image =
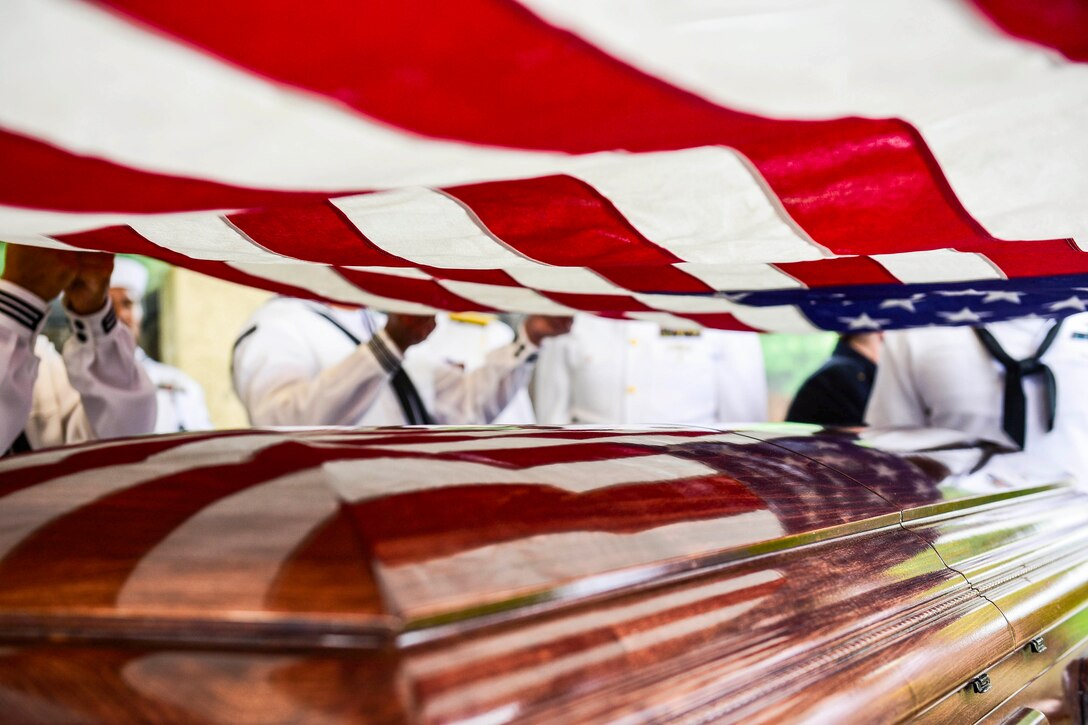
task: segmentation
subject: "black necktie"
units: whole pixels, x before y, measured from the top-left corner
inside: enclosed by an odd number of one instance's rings
[[[1047,421],[1047,431],[1053,430],[1056,412],[1057,396],[1056,380],[1054,374],[1041,359],[1053,342],[1059,331],[1062,323],[1059,319],[1050,329],[1035,354],[1019,361],[1008,355],[989,331],[983,328],[976,328],[975,333],[988,352],[1004,367],[1005,375],[1003,414],[1003,429],[1016,443],[1020,449],[1024,449],[1026,434],[1026,401],[1023,386],[1023,378],[1038,374],[1043,376],[1048,416]]]
[[[7,456],[31,451],[33,447],[31,447],[25,431],[24,429],[19,435],[12,444],[11,447],[2,455]]]
[[[411,425],[428,424],[433,424],[433,420],[429,415],[416,388],[403,368],[398,368],[391,378],[391,382],[405,418],[407,424]],[[331,316],[313,308],[312,311],[326,320],[338,329],[357,346],[362,341]],[[368,331],[374,334],[374,330],[370,328],[369,318],[367,318]]]
[[[391,382],[405,417],[407,424],[411,425],[426,424],[434,424],[428,413],[416,388],[402,367],[392,376]]]

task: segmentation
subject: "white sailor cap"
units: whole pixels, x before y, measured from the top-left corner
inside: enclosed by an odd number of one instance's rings
[[[148,282],[148,271],[144,265],[130,258],[117,256],[114,261],[114,266],[109,285],[114,288],[123,288],[128,290],[133,297],[142,298],[145,294]]]

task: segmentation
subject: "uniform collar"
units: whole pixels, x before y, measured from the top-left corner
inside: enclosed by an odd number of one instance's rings
[[[850,345],[848,340],[840,338],[835,347],[832,353],[832,357],[844,357],[855,361],[862,365],[865,370],[871,375],[875,374],[876,364],[871,360],[856,350]]]

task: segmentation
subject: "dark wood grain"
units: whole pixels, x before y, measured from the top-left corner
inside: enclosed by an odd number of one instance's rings
[[[184,650],[34,646],[0,649],[0,709],[5,723],[114,723],[270,723],[337,722],[400,723],[408,718],[396,696],[395,669],[383,653],[354,653],[349,656],[299,654],[287,652],[189,651]]]

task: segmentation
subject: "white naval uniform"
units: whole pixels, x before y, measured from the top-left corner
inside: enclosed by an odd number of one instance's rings
[[[435,379],[437,372],[447,366],[461,367],[468,371],[477,370],[485,361],[489,352],[514,342],[515,333],[509,326],[497,318],[486,315],[459,315],[437,314],[436,319],[436,328],[424,341],[409,348],[405,356],[405,368],[414,380],[426,381]],[[527,387],[520,388],[507,406],[491,422],[495,424],[526,425],[535,423],[536,419]]]
[[[613,320],[578,314],[569,335],[544,341],[536,375],[534,402],[540,423],[647,424],[662,423],[709,425],[724,422],[759,422],[767,420],[767,386],[760,343],[755,333],[703,330],[695,334],[664,331],[654,322]]]
[[[66,311],[72,331],[60,354],[46,338],[39,335],[49,303],[11,282],[0,279],[0,452],[1,456],[24,431],[32,449],[96,439],[151,433],[157,411],[153,386],[135,359],[135,344],[130,331],[118,322],[109,301],[99,312],[82,316]]]
[[[886,333],[872,393],[866,412],[866,422],[873,426],[927,426],[959,430],[971,436],[1012,446],[1016,445],[1003,429],[1004,369],[981,344],[972,329],[963,327],[913,329]],[[1046,406],[1042,375],[1026,376],[1023,385],[1026,401],[1025,451],[1042,456],[1079,476],[1082,486],[1088,487],[1088,313],[1066,318],[1057,337],[1042,358],[1057,379],[1057,400],[1054,430],[1046,432]],[[1035,354],[1052,323],[1041,319],[1020,319],[986,326],[1008,354],[1018,361]]]
[[[136,356],[156,390],[157,414],[154,433],[170,433],[183,431],[208,430],[213,428],[206,405],[203,389],[196,381],[179,369],[152,359],[141,349],[137,347]]]
[[[247,322],[235,346],[233,362],[233,384],[254,425],[399,425],[407,422],[390,380],[403,365],[434,421],[445,424],[491,423],[528,382],[536,356],[536,346],[525,339],[491,351],[481,365],[470,372],[449,364],[433,367],[426,376],[412,370],[384,330],[384,315],[370,311],[346,310],[298,299],[277,297],[262,305]],[[358,345],[322,315],[328,315],[360,341]]]

